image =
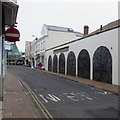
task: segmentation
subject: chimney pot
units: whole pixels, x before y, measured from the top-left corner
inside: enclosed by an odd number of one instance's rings
[[[89,29],[88,25],[85,25],[84,28],[84,36],[88,35]]]
[[[100,31],[102,31],[102,25],[100,25]]]

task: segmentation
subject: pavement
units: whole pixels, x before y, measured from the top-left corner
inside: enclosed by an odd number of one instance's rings
[[[2,112],[3,118],[36,118],[40,117],[32,102],[28,96],[27,95],[27,94],[16,76],[10,73],[8,73],[4,80],[4,87],[3,104],[3,110]]]
[[[0,100],[0,120],[3,116],[3,118],[40,118],[40,116],[29,97],[25,91],[23,87],[20,83],[17,77],[11,73],[10,74],[9,71],[4,80],[4,99],[2,103]],[[57,73],[50,72],[48,71],[44,71],[43,69],[43,72],[46,72],[61,77],[78,82],[80,82],[87,85],[95,87],[102,90],[106,90],[107,91],[115,94],[119,94],[120,86],[114,85],[109,84],[96,81],[85,79],[76,77],[68,76],[70,75],[65,75]]]

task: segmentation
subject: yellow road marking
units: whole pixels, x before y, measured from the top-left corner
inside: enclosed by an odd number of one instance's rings
[[[31,89],[19,76],[17,76],[19,78],[18,80],[19,80],[20,84],[23,86],[24,85],[28,91],[30,92],[33,98],[45,116],[48,120],[49,118],[51,119],[54,120],[54,118],[52,116],[43,104],[39,102],[39,99]],[[40,104],[42,105],[40,106]],[[24,84],[22,85],[22,84]],[[41,107],[41,106],[43,106]],[[47,112],[45,113],[45,112]],[[43,107],[43,108],[42,108]],[[46,114],[47,113],[47,114]]]

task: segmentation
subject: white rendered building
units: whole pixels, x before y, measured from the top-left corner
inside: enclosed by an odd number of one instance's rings
[[[72,38],[74,39],[68,38],[73,35],[74,34],[69,34],[70,36],[62,39],[61,38],[62,35],[60,35],[60,40],[56,35],[51,37],[53,37],[52,39],[50,36],[46,42],[47,43],[46,48],[45,66],[46,70],[74,76],[79,77],[85,78],[98,81],[116,85],[120,85],[120,74],[119,76],[120,70],[119,66],[120,64],[120,60],[118,60],[120,57],[120,53],[119,55],[118,49],[120,46],[118,38],[118,31],[120,31],[120,19],[116,21],[112,22],[103,27],[102,26],[96,31],[81,38],[77,39]],[[48,32],[52,34],[53,31]]]
[[[64,27],[52,26],[44,24],[42,28],[41,33],[42,37],[37,40],[36,43],[35,47],[36,49],[36,64],[42,63],[44,68],[46,68],[45,63],[45,50],[46,50],[57,45],[60,45],[78,38],[80,38],[84,35],[82,33],[76,32],[71,28]]]

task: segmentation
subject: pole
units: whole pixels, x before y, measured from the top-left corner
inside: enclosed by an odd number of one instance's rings
[[[1,23],[2,19],[2,2],[0,2],[0,100],[1,102],[3,97],[2,94],[2,21]]]
[[[2,36],[0,34],[0,101],[1,101],[3,96],[2,95]]]
[[[4,56],[3,57],[3,52],[5,48],[4,43],[4,37],[3,39],[5,32],[5,22],[4,9],[2,5],[2,2],[0,2],[0,21],[3,21],[1,22],[0,23],[0,101],[4,100],[3,99],[3,66],[4,68],[3,64],[3,60]]]

